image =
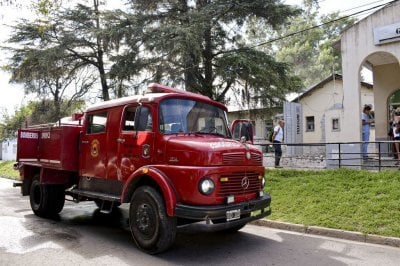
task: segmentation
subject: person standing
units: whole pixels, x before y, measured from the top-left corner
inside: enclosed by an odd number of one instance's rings
[[[279,119],[278,124],[274,129],[273,135],[272,137],[274,149],[275,157],[275,168],[282,168],[280,165],[280,160],[282,156],[282,151],[281,144],[283,143],[284,137],[284,124],[285,124],[284,120],[280,120]]]
[[[393,134],[393,138],[395,142],[394,141],[395,151],[397,162],[395,164],[395,165],[399,165],[400,163],[400,142],[399,144],[400,138],[400,121],[394,124],[396,125],[392,128]]]
[[[365,105],[363,109],[362,115],[361,120],[362,118],[362,140],[363,142],[362,147],[362,151],[363,159],[367,159],[368,149],[368,145],[370,133],[370,129],[372,121],[370,111],[371,113],[371,105]]]

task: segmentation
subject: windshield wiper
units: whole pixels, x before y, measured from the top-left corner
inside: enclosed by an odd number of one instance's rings
[[[215,132],[208,132],[200,131],[197,131],[193,132],[189,132],[195,134],[200,134],[205,135],[205,134],[209,135],[213,135],[222,137],[227,138],[224,134]]]

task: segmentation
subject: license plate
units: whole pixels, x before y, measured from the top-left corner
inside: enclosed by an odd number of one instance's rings
[[[238,210],[231,210],[226,212],[226,217],[227,221],[236,220],[236,219],[240,219],[240,213],[241,213],[240,209],[236,209]]]

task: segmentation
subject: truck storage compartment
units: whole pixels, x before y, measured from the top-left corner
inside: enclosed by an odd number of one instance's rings
[[[63,125],[56,127],[46,127],[36,128],[20,129],[18,132],[18,140],[17,161],[27,164],[41,165],[42,166],[48,168],[70,171],[78,171],[78,143],[81,126],[69,125]]]

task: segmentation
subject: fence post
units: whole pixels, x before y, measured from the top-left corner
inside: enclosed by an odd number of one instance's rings
[[[381,170],[381,142],[378,142],[378,160],[379,168],[378,168],[380,172]]]
[[[339,166],[339,170],[341,167],[341,143],[337,143],[339,144],[339,150],[338,148],[339,156],[339,164],[338,162]]]

